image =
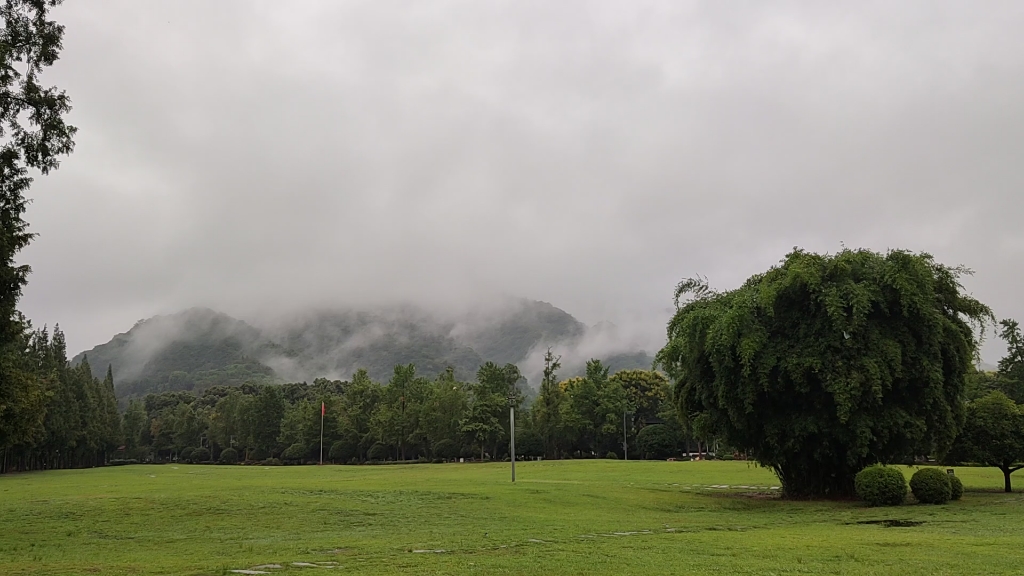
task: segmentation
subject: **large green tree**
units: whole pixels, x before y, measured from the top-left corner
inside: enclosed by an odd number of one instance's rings
[[[29,325],[17,311],[17,304],[30,271],[29,266],[16,263],[16,256],[33,238],[23,217],[27,203],[26,194],[31,182],[28,170],[35,169],[44,174],[57,167],[59,157],[72,151],[75,128],[64,122],[64,115],[70,111],[70,100],[63,91],[41,84],[41,72],[56,61],[62,47],[63,27],[48,18],[49,9],[58,4],[60,0],[4,0],[0,5],[0,18],[4,22],[0,34],[0,180],[0,449],[3,453],[0,471],[5,468],[9,449],[19,445],[26,447],[32,444],[32,436],[42,430],[43,410],[52,382],[33,371],[40,366],[31,360],[32,337],[26,333]]]
[[[562,408],[562,418],[565,431],[570,438],[569,444],[571,448],[585,454],[603,455],[622,446],[624,418],[627,407],[626,394],[618,379],[609,378],[608,369],[600,360],[592,359],[587,362],[585,376],[572,378],[560,383],[560,388],[565,392],[566,400]]]
[[[706,413],[714,432],[776,472],[788,497],[847,497],[853,494],[853,476],[867,464],[898,461],[919,454],[945,452],[956,436],[963,418],[965,381],[978,349],[975,328],[991,320],[990,310],[964,293],[959,279],[967,270],[940,265],[929,255],[895,250],[887,253],[845,249],[834,255],[818,255],[795,249],[776,267],[747,280],[739,289],[718,293],[700,279],[684,281],[676,289],[677,311],[668,326],[668,342],[656,358],[675,384],[675,398],[682,416],[689,420]]]
[[[1007,354],[998,362],[997,382],[1001,390],[1018,403],[1024,403],[1024,339],[1018,322],[1011,319],[1001,321],[1000,337],[1007,343]]]
[[[549,348],[544,357],[545,363],[542,380],[538,396],[532,407],[531,413],[534,420],[533,429],[543,441],[545,457],[557,459],[563,446],[562,433],[564,427],[562,417],[563,408],[566,398],[557,378],[557,372],[560,367],[560,357],[556,357]]]
[[[1019,406],[1002,392],[994,391],[984,397],[969,404],[963,429],[957,440],[953,450],[954,460],[975,462],[998,468],[1004,475],[1004,488],[1007,493],[1011,491],[1011,473],[1024,468],[1024,414]]]

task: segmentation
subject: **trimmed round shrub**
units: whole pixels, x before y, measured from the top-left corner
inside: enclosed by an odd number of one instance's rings
[[[285,449],[281,456],[281,459],[287,461],[300,461],[306,456],[308,451],[306,446],[300,443],[295,443]]]
[[[388,447],[380,442],[376,442],[369,448],[368,455],[369,460],[378,461],[382,461],[386,460],[390,453]]]
[[[943,504],[949,501],[951,497],[951,484],[948,474],[938,468],[923,468],[914,473],[910,481],[910,487],[913,494],[920,503],[929,504]]]
[[[227,448],[220,453],[219,460],[220,464],[236,464],[238,461],[238,455],[237,451],[233,448]]]
[[[460,450],[460,446],[450,439],[443,439],[434,443],[432,450],[434,456],[441,459],[452,460],[459,457]]]
[[[636,437],[636,446],[639,452],[647,459],[663,459],[671,456],[675,453],[678,442],[677,436],[672,429],[662,424],[654,424],[647,426],[640,430]]]
[[[266,451],[262,449],[258,448],[254,448],[248,451],[248,459],[254,461],[260,462],[266,460],[272,456]]]
[[[855,477],[855,491],[859,499],[871,506],[894,506],[902,504],[906,498],[907,490],[906,480],[901,471],[895,468],[876,465],[861,470]]]
[[[276,458],[271,457],[266,459],[262,461],[262,465],[267,466],[279,466],[283,465],[282,461]]]
[[[619,458],[616,452],[612,451],[609,451],[605,456],[606,459],[617,459]]]
[[[184,447],[179,453],[179,460],[186,462],[191,462],[193,455],[194,449],[190,447]]]
[[[210,460],[210,452],[206,447],[201,447],[196,449],[192,453],[192,461],[195,463],[199,463],[206,462]]]
[[[948,478],[950,482],[951,490],[951,500],[955,501],[960,500],[962,496],[964,491],[964,487],[962,482],[959,477],[953,476],[949,476]]]
[[[333,462],[343,462],[348,460],[355,451],[347,441],[339,440],[331,444],[328,455],[328,459]]]

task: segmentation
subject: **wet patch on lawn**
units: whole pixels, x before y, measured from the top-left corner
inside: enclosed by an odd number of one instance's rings
[[[916,527],[925,523],[924,521],[920,521],[900,519],[878,519],[876,520],[865,520],[856,522],[855,524],[862,525],[880,525],[886,528],[901,528]]]

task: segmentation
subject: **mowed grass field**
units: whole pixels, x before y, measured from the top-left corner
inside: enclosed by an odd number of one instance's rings
[[[262,570],[289,575],[313,572],[375,574],[763,574],[1018,574],[1024,572],[1024,493],[1003,494],[1001,473],[988,468],[956,468],[968,489],[962,501],[940,506],[907,505],[895,508],[867,508],[852,502],[796,502],[779,500],[768,487],[778,484],[772,473],[745,462],[550,461],[518,464],[518,483],[510,484],[508,464],[453,464],[386,466],[261,467],[164,465],[0,475],[0,575],[144,574],[219,575],[270,563],[283,566]],[[914,527],[888,527],[875,521],[894,519],[922,522]]]

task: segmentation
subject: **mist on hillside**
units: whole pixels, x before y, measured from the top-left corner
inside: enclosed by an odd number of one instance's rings
[[[548,303],[518,299],[500,299],[488,304],[477,303],[461,311],[451,308],[430,309],[409,304],[360,308],[321,308],[242,319],[202,307],[140,321],[128,331],[75,357],[77,363],[87,356],[94,372],[100,374],[112,365],[118,390],[123,394],[135,395],[164,390],[201,390],[211,386],[277,382],[310,382],[317,378],[346,381],[357,369],[365,369],[378,381],[388,381],[395,364],[414,364],[420,376],[433,377],[452,366],[460,379],[472,381],[479,366],[487,361],[517,364],[531,389],[537,387],[543,367],[543,355],[549,348],[561,360],[563,377],[582,373],[587,359],[605,360],[611,369],[650,368],[655,347],[642,336],[606,322],[588,327],[568,313]]]

